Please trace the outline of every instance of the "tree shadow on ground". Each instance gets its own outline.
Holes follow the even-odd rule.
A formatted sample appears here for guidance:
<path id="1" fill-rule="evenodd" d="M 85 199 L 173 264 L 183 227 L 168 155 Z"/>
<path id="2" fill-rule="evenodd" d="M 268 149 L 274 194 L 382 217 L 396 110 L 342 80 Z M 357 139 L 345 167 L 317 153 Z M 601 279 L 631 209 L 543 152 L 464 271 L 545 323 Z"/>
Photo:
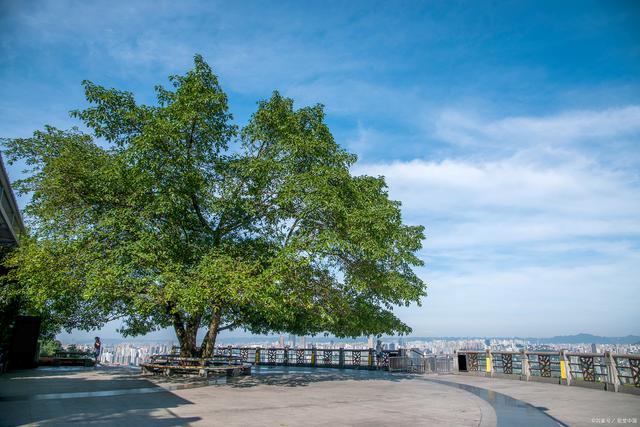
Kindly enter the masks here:
<path id="1" fill-rule="evenodd" d="M 252 372 L 252 376 L 247 376 L 231 378 L 226 381 L 226 385 L 235 388 L 248 388 L 263 385 L 270 386 L 293 387 L 307 386 L 313 383 L 337 381 L 391 381 L 395 382 L 414 378 L 416 377 L 409 374 L 394 374 L 383 371 L 378 371 L 347 369 L 315 368 L 287 368 L 283 369 L 269 369 Z"/>
<path id="2" fill-rule="evenodd" d="M 61 367 L 63 368 L 41 368 L 28 370 L 12 371 L 0 376 L 0 401 L 6 400 L 8 395 L 15 401 L 17 396 L 27 398 L 34 394 L 66 393 L 79 392 L 91 392 L 113 390 L 115 385 L 119 388 L 133 388 L 154 387 L 155 385 L 138 375 L 138 371 L 119 369 L 102 370 L 93 368 L 80 368 L 74 369 Z M 46 383 L 46 388 L 42 386 Z"/>
<path id="3" fill-rule="evenodd" d="M 397 381 L 417 378 L 415 375 L 363 369 L 310 368 L 261 366 L 252 368 L 252 374 L 248 376 L 229 377 L 225 376 L 212 377 L 204 379 L 193 376 L 185 376 L 177 375 L 169 377 L 159 375 L 147 374 L 141 376 L 158 385 L 169 390 L 178 390 L 209 386 L 226 386 L 234 388 L 248 388 L 262 385 L 273 386 L 292 387 L 307 386 L 311 383 L 337 381 L 370 381 L 374 380 Z"/>
<path id="4" fill-rule="evenodd" d="M 34 423 L 41 426 L 60 426 L 74 424 L 156 426 L 166 427 L 184 425 L 200 420 L 200 417 L 180 417 L 170 409 L 192 403 L 131 372 L 113 370 L 102 372 L 73 371 L 61 369 L 61 370 L 41 370 L 21 371 L 0 375 L 0 426 L 10 426 Z"/>

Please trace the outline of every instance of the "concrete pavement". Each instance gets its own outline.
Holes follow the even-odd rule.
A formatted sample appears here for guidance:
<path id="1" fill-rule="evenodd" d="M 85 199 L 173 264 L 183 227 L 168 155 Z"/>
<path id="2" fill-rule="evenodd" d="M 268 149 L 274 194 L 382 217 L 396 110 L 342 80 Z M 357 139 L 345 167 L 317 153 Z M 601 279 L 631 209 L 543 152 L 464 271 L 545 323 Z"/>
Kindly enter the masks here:
<path id="1" fill-rule="evenodd" d="M 499 408 L 511 406 L 511 420 L 517 420 L 519 425 L 534 425 L 551 421 L 557 425 L 546 413 L 563 423 L 571 425 L 592 425 L 592 417 L 620 415 L 639 418 L 640 397 L 592 390 L 506 380 L 456 376 L 422 376 L 392 375 L 382 372 L 323 369 L 262 369 L 252 376 L 210 382 L 139 376 L 136 371 L 124 369 L 80 369 L 41 369 L 0 375 L 0 425 L 29 425 L 48 426 L 71 425 L 236 426 L 350 425 L 355 426 L 428 426 L 439 425 L 488 426 L 505 425 L 506 413 Z M 483 395 L 428 379 L 445 380 L 460 384 L 467 384 L 493 391 Z M 540 411 L 514 399 L 518 399 L 544 409 Z"/>
<path id="2" fill-rule="evenodd" d="M 616 393 L 575 386 L 568 387 L 563 385 L 494 378 L 460 375 L 440 376 L 441 379 L 462 384 L 467 384 L 505 394 L 535 406 L 562 422 L 572 426 L 593 426 L 598 424 L 629 425 L 640 425 L 640 396 L 622 393 Z M 636 419 L 635 423 L 621 421 Z"/>

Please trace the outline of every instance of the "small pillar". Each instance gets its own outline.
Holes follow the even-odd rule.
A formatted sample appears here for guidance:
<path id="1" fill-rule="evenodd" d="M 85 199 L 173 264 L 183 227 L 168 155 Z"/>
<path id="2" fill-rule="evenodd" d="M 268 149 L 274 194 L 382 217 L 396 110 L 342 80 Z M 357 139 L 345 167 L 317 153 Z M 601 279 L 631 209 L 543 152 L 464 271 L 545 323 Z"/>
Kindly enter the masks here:
<path id="1" fill-rule="evenodd" d="M 260 351 L 261 351 L 260 347 L 257 347 L 255 350 L 255 363 L 256 365 L 260 364 Z"/>
<path id="2" fill-rule="evenodd" d="M 607 350 L 604 354 L 604 361 L 607 368 L 607 375 L 606 390 L 611 391 L 618 392 L 619 390 L 620 383 L 617 366 L 614 357 L 612 353 Z"/>
<path id="3" fill-rule="evenodd" d="M 521 352 L 521 380 L 529 381 L 530 377 L 530 367 L 529 362 L 528 355 L 527 351 L 523 349 Z"/>
<path id="4" fill-rule="evenodd" d="M 567 353 L 564 349 L 560 351 L 560 366 L 561 384 L 567 385 L 571 385 L 570 362 Z"/>
<path id="5" fill-rule="evenodd" d="M 368 353 L 368 366 L 371 368 L 373 368 L 374 364 L 374 350 L 371 348 L 369 348 Z"/>
<path id="6" fill-rule="evenodd" d="M 344 352 L 344 348 L 339 348 L 339 366 L 340 368 L 344 368 L 345 362 Z"/>
<path id="7" fill-rule="evenodd" d="M 311 364 L 312 366 L 316 366 L 317 352 L 315 345 L 313 348 L 312 346 L 311 360 Z"/>
<path id="8" fill-rule="evenodd" d="M 490 349 L 486 349 L 485 362 L 486 362 L 485 371 L 485 375 L 491 377 L 493 376 L 493 367 L 492 354 Z"/>

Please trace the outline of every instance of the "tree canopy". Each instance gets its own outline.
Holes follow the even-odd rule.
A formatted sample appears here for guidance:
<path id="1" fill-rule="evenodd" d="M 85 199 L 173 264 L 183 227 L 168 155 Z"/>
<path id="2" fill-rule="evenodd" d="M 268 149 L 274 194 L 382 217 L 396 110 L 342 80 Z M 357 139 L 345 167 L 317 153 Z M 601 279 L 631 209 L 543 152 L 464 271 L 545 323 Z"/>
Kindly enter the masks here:
<path id="1" fill-rule="evenodd" d="M 13 184 L 19 192 L 33 195 L 25 210 L 32 234 L 7 260 L 12 284 L 2 292 L 16 292 L 60 327 L 93 329 L 116 317 L 123 319 L 125 334 L 142 334 L 161 327 L 174 326 L 183 355 L 197 355 L 196 332 L 201 327 L 208 329 L 199 347 L 203 356 L 211 355 L 218 331 L 241 327 L 255 333 L 284 332 L 301 335 L 324 332 L 345 336 L 410 332 L 410 328 L 393 314 L 394 306 L 418 303 L 425 294 L 425 285 L 412 270 L 423 263 L 415 254 L 421 247 L 423 227 L 403 224 L 399 202 L 390 200 L 383 177 L 354 176 L 349 172 L 357 157 L 338 146 L 327 126 L 322 105 L 294 109 L 294 101 L 274 92 L 270 99 L 258 103 L 257 110 L 242 129 L 233 124 L 227 97 L 209 66 L 200 56 L 195 56 L 194 68 L 184 75 L 170 76 L 171 88 L 156 87 L 157 105 L 138 105 L 132 93 L 83 82 L 89 107 L 70 112 L 92 132 L 46 127 L 29 138 L 4 139 L 9 162 L 22 161 L 29 165 L 24 178 Z"/>

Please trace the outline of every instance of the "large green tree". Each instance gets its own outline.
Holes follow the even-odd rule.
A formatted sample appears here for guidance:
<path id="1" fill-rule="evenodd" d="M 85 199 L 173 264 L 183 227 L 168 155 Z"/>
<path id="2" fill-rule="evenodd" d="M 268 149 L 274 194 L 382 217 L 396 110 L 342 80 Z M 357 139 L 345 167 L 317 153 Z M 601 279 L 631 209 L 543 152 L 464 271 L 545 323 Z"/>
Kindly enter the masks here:
<path id="1" fill-rule="evenodd" d="M 87 81 L 83 82 L 89 107 L 72 112 L 92 133 L 46 127 L 29 138 L 4 139 L 8 159 L 27 163 L 26 178 L 14 183 L 19 192 L 33 194 L 25 210 L 33 233 L 7 261 L 16 292 L 62 327 L 93 329 L 116 317 L 124 320 L 123 332 L 134 335 L 173 325 L 184 355 L 211 354 L 219 330 L 241 327 L 256 333 L 281 331 L 302 335 L 327 332 L 340 336 L 410 332 L 410 328 L 393 314 L 393 307 L 421 301 L 426 287 L 411 269 L 422 264 L 415 254 L 421 247 L 423 227 L 402 224 L 400 203 L 389 199 L 383 177 L 353 176 L 349 170 L 357 158 L 336 144 L 325 122 L 322 105 L 295 109 L 292 101 L 275 92 L 270 99 L 259 103 L 256 112 L 242 130 L 233 125 L 226 96 L 205 60 L 196 55 L 193 69 L 184 75 L 170 77 L 172 88 L 156 87 L 157 105 L 139 105 L 131 93 L 105 88 Z M 197 330 L 204 327 L 207 331 L 200 344 L 196 341 Z"/>

